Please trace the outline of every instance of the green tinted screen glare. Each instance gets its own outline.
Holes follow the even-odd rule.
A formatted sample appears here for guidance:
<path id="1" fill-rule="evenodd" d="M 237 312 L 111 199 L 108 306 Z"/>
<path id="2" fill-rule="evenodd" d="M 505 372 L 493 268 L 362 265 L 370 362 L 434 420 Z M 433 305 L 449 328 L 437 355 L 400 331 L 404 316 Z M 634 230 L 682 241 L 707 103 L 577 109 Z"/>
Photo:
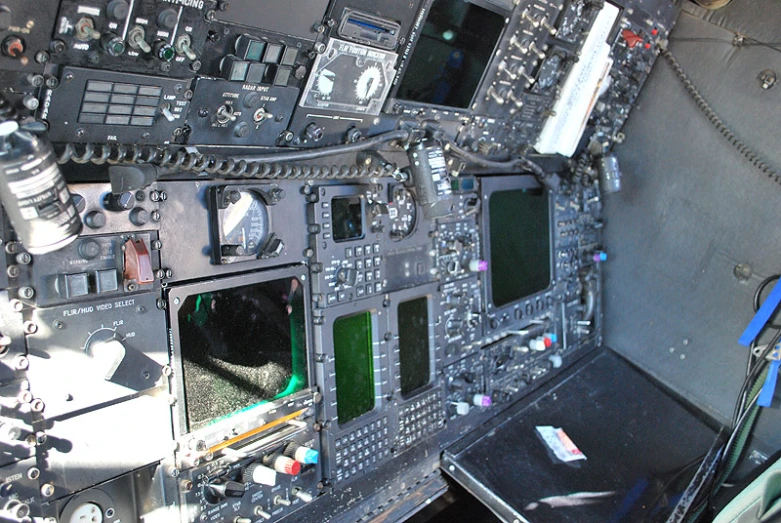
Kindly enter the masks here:
<path id="1" fill-rule="evenodd" d="M 429 384 L 430 378 L 430 352 L 429 329 L 428 302 L 426 296 L 399 303 L 398 311 L 399 347 L 401 391 L 403 396 L 407 396 Z"/>
<path id="2" fill-rule="evenodd" d="M 500 307 L 546 289 L 550 285 L 551 267 L 549 201 L 547 193 L 540 189 L 520 189 L 493 192 L 489 200 L 489 231 L 491 258 L 490 262 L 492 299 L 494 306 Z"/>
<path id="3" fill-rule="evenodd" d="M 190 294 L 184 298 L 178 312 L 178 335 L 183 363 L 183 377 L 189 430 L 195 430 L 262 403 L 282 398 L 303 389 L 308 386 L 307 373 L 305 328 L 306 323 L 303 287 L 298 278 L 286 278 L 243 286 Z"/>
<path id="4" fill-rule="evenodd" d="M 335 362 L 337 409 L 338 421 L 343 424 L 373 410 L 375 402 L 372 338 L 372 320 L 370 311 L 354 315 L 341 317 L 334 322 L 333 331 Z"/>

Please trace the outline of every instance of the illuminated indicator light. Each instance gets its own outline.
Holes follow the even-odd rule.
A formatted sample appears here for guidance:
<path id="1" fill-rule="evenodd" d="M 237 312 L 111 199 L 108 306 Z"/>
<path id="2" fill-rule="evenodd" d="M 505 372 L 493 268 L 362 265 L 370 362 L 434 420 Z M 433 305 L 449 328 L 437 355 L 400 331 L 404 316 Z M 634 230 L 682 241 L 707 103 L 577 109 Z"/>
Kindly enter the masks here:
<path id="1" fill-rule="evenodd" d="M 171 46 L 165 43 L 159 43 L 157 49 L 157 55 L 159 59 L 166 62 L 170 62 L 174 58 L 176 54 L 175 49 Z"/>
<path id="2" fill-rule="evenodd" d="M 481 394 L 475 394 L 473 397 L 473 405 L 480 407 L 486 408 L 492 406 L 492 400 L 490 396 Z"/>
<path id="3" fill-rule="evenodd" d="M 651 32 L 651 34 L 655 36 L 655 34 L 656 36 L 659 32 L 657 28 L 653 28 Z"/>
<path id="4" fill-rule="evenodd" d="M 651 43 L 646 43 L 644 47 L 647 49 L 650 49 L 651 47 Z"/>
<path id="5" fill-rule="evenodd" d="M 471 272 L 484 272 L 488 270 L 488 262 L 484 260 L 472 260 L 469 264 L 469 268 Z"/>

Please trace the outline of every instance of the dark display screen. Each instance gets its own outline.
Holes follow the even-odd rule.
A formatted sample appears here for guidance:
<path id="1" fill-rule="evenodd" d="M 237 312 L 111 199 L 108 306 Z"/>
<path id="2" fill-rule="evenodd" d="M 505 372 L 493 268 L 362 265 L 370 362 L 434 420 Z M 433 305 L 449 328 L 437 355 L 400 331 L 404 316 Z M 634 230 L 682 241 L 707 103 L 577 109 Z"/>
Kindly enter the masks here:
<path id="1" fill-rule="evenodd" d="M 491 258 L 490 263 L 492 299 L 494 306 L 499 307 L 546 289 L 550 285 L 551 275 L 551 258 L 549 204 L 548 196 L 542 189 L 520 189 L 493 192 L 489 200 L 489 225 Z"/>
<path id="2" fill-rule="evenodd" d="M 403 396 L 408 396 L 429 384 L 430 380 L 430 351 L 428 301 L 427 297 L 423 297 L 399 303 L 398 309 L 399 349 L 401 390 Z"/>
<path id="3" fill-rule="evenodd" d="M 375 402 L 374 377 L 372 341 L 372 320 L 370 311 L 354 315 L 338 318 L 333 325 L 333 331 L 335 362 L 335 373 L 337 404 L 337 412 L 339 423 L 343 424 L 373 410 Z"/>
<path id="4" fill-rule="evenodd" d="M 468 108 L 491 57 L 504 26 L 503 16 L 462 0 L 436 0 L 432 6 L 396 96 L 401 99 L 417 102 L 460 108 Z"/>
<path id="5" fill-rule="evenodd" d="M 362 203 L 360 197 L 339 197 L 332 199 L 332 227 L 334 240 L 338 242 L 343 241 L 362 238 L 364 236 L 363 229 L 363 220 Z"/>
<path id="6" fill-rule="evenodd" d="M 267 401 L 285 397 L 307 387 L 305 320 L 305 307 L 301 282 L 294 277 L 187 296 L 178 312 L 179 336 L 184 372 L 184 382 L 189 430 L 194 430 L 234 413 Z"/>

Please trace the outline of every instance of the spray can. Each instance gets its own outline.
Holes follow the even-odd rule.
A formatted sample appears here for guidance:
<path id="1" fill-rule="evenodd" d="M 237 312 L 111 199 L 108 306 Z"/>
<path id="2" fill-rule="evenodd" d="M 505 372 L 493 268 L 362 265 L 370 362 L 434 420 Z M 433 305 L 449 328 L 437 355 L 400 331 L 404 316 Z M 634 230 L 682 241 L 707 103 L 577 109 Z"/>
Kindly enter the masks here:
<path id="1" fill-rule="evenodd" d="M 82 223 L 50 144 L 32 134 L 20 130 L 17 122 L 11 120 L 0 123 L 0 199 L 20 240 L 28 252 L 35 255 L 55 251 L 74 241 L 82 230 Z"/>

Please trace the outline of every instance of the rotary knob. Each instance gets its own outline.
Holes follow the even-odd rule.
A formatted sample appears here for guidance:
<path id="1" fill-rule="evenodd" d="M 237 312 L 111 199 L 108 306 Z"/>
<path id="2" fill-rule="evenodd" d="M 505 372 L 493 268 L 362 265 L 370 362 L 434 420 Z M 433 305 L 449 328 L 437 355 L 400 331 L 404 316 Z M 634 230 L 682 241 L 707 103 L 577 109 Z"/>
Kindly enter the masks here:
<path id="1" fill-rule="evenodd" d="M 276 486 L 276 471 L 260 463 L 253 463 L 246 467 L 241 480 L 247 483 L 253 483 L 263 485 L 272 486 Z"/>
<path id="2" fill-rule="evenodd" d="M 106 13 L 108 17 L 116 21 L 124 21 L 127 17 L 129 13 L 129 7 L 128 3 L 124 0 L 112 0 L 108 5 L 106 9 Z"/>
<path id="3" fill-rule="evenodd" d="M 117 193 L 108 193 L 104 198 L 104 206 L 107 210 L 115 212 L 121 212 L 129 210 L 134 207 L 136 202 L 134 194 L 130 192 Z"/>

